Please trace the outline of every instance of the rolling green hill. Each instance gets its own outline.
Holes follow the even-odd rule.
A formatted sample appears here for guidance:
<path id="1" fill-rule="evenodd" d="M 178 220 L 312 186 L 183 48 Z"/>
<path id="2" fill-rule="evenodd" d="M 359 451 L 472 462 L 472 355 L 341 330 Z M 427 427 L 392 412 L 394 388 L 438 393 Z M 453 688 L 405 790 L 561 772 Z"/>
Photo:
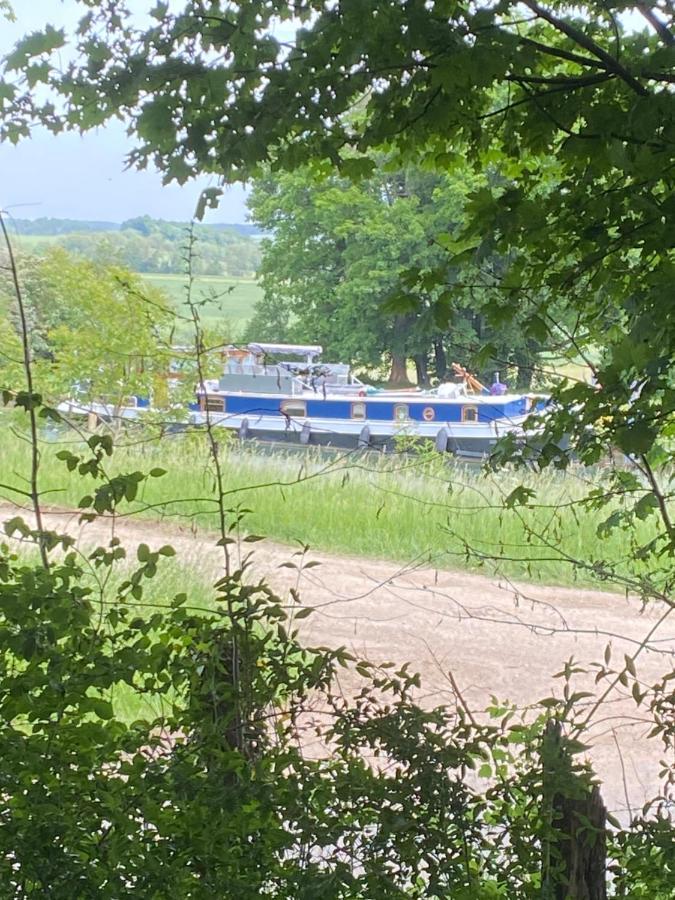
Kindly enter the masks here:
<path id="1" fill-rule="evenodd" d="M 228 339 L 239 339 L 248 320 L 252 317 L 254 304 L 262 295 L 262 290 L 254 279 L 237 279 L 229 277 L 201 276 L 195 280 L 192 298 L 197 301 L 206 301 L 200 308 L 200 315 L 204 325 L 211 328 L 220 327 Z M 179 312 L 185 302 L 186 292 L 186 276 L 175 274 L 143 275 L 145 281 L 166 293 L 174 302 Z M 186 322 L 184 327 L 179 328 L 179 333 L 186 334 L 189 330 L 189 326 Z"/>
<path id="2" fill-rule="evenodd" d="M 186 277 L 178 271 L 182 269 L 187 226 L 183 223 L 168 223 L 145 217 L 122 224 L 78 222 L 67 220 L 14 221 L 13 238 L 16 247 L 24 253 L 39 254 L 51 247 L 62 246 L 70 252 L 101 262 L 121 263 L 138 272 L 147 283 L 166 292 L 179 311 L 185 300 Z M 252 316 L 255 303 L 263 294 L 255 279 L 246 269 L 257 264 L 259 249 L 253 226 L 198 226 L 195 263 L 198 274 L 193 289 L 193 299 L 200 302 L 200 313 L 204 326 L 218 329 L 225 339 L 241 339 L 246 324 Z M 190 325 L 181 323 L 178 329 L 178 337 L 188 337 Z M 238 269 L 246 257 L 244 267 Z"/>

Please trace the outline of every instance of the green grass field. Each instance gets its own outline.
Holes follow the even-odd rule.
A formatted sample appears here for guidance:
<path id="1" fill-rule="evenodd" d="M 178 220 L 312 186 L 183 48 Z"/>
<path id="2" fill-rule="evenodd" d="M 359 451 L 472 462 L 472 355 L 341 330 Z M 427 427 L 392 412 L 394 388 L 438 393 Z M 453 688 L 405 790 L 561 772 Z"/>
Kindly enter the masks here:
<path id="1" fill-rule="evenodd" d="M 200 303 L 200 314 L 205 327 L 222 329 L 228 338 L 235 340 L 240 338 L 242 330 L 252 315 L 254 304 L 262 295 L 261 289 L 253 279 L 237 279 L 229 277 L 201 276 L 195 280 L 192 299 Z M 172 300 L 179 311 L 185 302 L 186 292 L 186 280 L 183 275 L 171 274 L 143 274 L 143 279 L 149 284 L 161 290 Z"/>
<path id="2" fill-rule="evenodd" d="M 592 488 L 587 471 L 574 475 L 530 475 L 524 481 L 538 493 L 531 508 L 505 509 L 504 499 L 522 478 L 510 474 L 487 475 L 446 459 L 429 461 L 408 456 L 366 459 L 350 455 L 329 458 L 317 455 L 270 455 L 230 445 L 224 435 L 222 464 L 229 505 L 248 508 L 245 529 L 290 544 L 299 541 L 317 549 L 405 562 L 431 560 L 436 567 L 497 570 L 505 575 L 548 584 L 598 584 L 592 573 L 571 566 L 567 558 L 614 563 L 622 573 L 634 566 L 628 534 L 618 529 L 600 541 L 596 527 L 609 514 L 569 504 L 580 499 Z M 164 468 L 168 474 L 147 481 L 142 497 L 133 507 L 140 515 L 192 523 L 208 531 L 215 530 L 217 524 L 212 473 L 203 434 L 170 437 L 117 450 L 109 473 Z M 78 449 L 66 436 L 42 446 L 42 487 L 46 503 L 73 507 L 95 485 L 67 471 L 54 454 L 65 446 Z M 4 484 L 24 488 L 29 462 L 25 444 L 4 427 L 0 431 L 0 452 Z M 653 535 L 654 527 L 650 520 L 636 523 L 630 538 L 643 543 Z"/>
<path id="3" fill-rule="evenodd" d="M 246 324 L 252 316 L 255 303 L 262 295 L 262 290 L 254 279 L 223 276 L 202 276 L 195 279 L 192 298 L 200 304 L 200 312 L 204 326 L 210 329 L 217 329 L 226 339 L 239 340 Z M 186 280 L 183 274 L 151 274 L 139 273 L 145 282 L 165 292 L 179 312 L 185 301 Z M 16 235 L 14 239 L 20 250 L 27 253 L 38 253 L 58 244 L 61 238 L 68 235 Z M 189 325 L 183 326 L 178 322 L 178 338 L 183 338 L 192 333 Z"/>

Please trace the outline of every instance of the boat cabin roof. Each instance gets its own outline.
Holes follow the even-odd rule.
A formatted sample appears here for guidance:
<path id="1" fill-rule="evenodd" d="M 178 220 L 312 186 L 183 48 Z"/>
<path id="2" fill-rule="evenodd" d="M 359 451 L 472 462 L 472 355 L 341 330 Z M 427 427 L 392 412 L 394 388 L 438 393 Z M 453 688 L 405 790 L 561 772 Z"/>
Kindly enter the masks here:
<path id="1" fill-rule="evenodd" d="M 324 349 L 319 345 L 304 345 L 282 344 L 258 343 L 248 343 L 248 350 L 256 354 L 268 354 L 298 356 L 304 356 L 310 361 L 315 357 L 320 356 Z"/>

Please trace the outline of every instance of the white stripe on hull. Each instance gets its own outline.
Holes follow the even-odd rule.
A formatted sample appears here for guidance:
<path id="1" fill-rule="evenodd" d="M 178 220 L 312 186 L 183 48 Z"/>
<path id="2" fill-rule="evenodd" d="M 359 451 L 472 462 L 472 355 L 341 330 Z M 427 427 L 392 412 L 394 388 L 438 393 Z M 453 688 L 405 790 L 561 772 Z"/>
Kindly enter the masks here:
<path id="1" fill-rule="evenodd" d="M 225 414 L 213 412 L 208 416 L 212 425 L 238 430 L 245 420 L 250 430 L 283 433 L 300 433 L 307 425 L 313 434 L 335 434 L 359 436 L 366 425 L 372 437 L 381 438 L 400 436 L 418 436 L 433 439 L 444 428 L 449 437 L 493 440 L 513 431 L 519 431 L 527 415 L 485 423 L 464 423 L 436 421 L 430 423 L 413 421 L 400 424 L 375 420 L 348 420 L 313 417 L 300 419 L 288 419 L 282 416 L 272 416 L 249 414 Z M 188 420 L 195 425 L 206 425 L 206 414 L 202 412 L 193 412 Z"/>

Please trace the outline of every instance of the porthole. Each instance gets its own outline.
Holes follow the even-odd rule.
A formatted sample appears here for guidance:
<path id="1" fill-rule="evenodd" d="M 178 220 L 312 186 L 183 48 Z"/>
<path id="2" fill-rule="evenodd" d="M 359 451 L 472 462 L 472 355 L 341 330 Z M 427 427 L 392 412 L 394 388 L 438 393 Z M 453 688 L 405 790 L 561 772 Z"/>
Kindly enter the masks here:
<path id="1" fill-rule="evenodd" d="M 403 422 L 409 420 L 409 408 L 407 404 L 398 404 L 394 406 L 394 417 L 395 421 L 399 422 Z"/>
<path id="2" fill-rule="evenodd" d="M 366 404 L 361 402 L 356 402 L 351 404 L 351 419 L 364 420 L 366 417 Z"/>
<path id="3" fill-rule="evenodd" d="M 477 407 L 473 406 L 466 406 L 462 408 L 462 422 L 471 423 L 478 421 L 478 411 Z"/>

